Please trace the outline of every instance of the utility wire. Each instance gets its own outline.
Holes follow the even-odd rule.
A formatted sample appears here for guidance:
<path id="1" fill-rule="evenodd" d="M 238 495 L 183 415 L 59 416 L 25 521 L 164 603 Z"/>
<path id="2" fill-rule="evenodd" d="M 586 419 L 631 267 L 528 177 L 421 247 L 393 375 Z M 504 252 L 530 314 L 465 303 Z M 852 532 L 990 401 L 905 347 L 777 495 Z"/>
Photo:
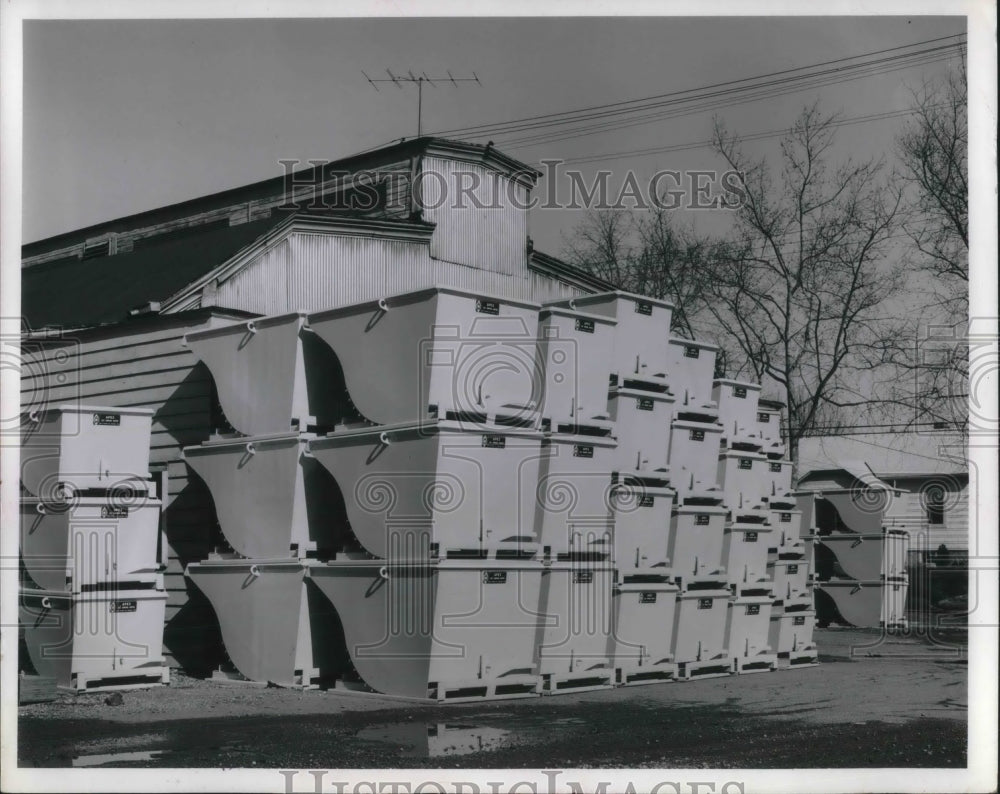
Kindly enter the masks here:
<path id="1" fill-rule="evenodd" d="M 436 136 L 476 132 L 489 132 L 527 123 L 576 115 L 614 108 L 619 108 L 657 100 L 677 97 L 686 94 L 706 91 L 803 71 L 887 53 L 964 37 L 964 33 L 921 41 L 910 44 L 817 63 L 749 77 L 717 83 L 690 89 L 686 89 L 650 96 L 582 108 L 574 110 L 529 117 L 503 122 L 450 129 L 436 132 Z"/>
<path id="2" fill-rule="evenodd" d="M 871 66 L 863 70 L 844 74 L 840 69 L 828 74 L 810 76 L 810 80 L 802 80 L 793 85 L 780 87 L 768 86 L 749 86 L 737 93 L 727 93 L 723 96 L 706 96 L 692 97 L 670 104 L 670 109 L 635 117 L 608 120 L 564 130 L 556 129 L 547 129 L 518 137 L 505 137 L 510 131 L 499 132 L 496 137 L 498 144 L 508 147 L 517 147 L 526 144 L 538 144 L 564 140 L 637 126 L 663 120 L 683 117 L 750 102 L 776 98 L 808 90 L 827 87 L 859 79 L 886 74 L 951 59 L 965 51 L 960 48 L 953 50 L 889 65 Z M 575 119 L 562 125 L 574 124 L 580 121 Z"/>

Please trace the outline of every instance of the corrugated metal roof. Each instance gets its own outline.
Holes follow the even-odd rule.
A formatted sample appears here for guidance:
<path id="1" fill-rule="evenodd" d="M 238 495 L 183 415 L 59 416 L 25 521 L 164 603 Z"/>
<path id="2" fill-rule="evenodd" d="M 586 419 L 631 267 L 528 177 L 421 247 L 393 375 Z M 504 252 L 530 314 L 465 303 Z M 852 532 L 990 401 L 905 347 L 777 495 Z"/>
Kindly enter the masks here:
<path id="1" fill-rule="evenodd" d="M 284 213 L 274 213 L 271 218 L 235 226 L 213 227 L 202 230 L 194 227 L 187 233 L 137 246 L 132 252 L 86 259 L 63 259 L 22 270 L 22 314 L 32 329 L 49 326 L 86 327 L 119 322 L 127 318 L 131 310 L 165 299 L 228 259 L 279 223 L 288 219 Z"/>
<path id="2" fill-rule="evenodd" d="M 933 434 L 901 433 L 870 436 L 832 436 L 802 438 L 799 443 L 799 475 L 804 478 L 811 472 L 838 469 L 851 470 L 847 467 L 861 461 L 881 478 L 906 475 L 925 476 L 968 473 L 964 442 L 957 434 L 939 433 Z"/>

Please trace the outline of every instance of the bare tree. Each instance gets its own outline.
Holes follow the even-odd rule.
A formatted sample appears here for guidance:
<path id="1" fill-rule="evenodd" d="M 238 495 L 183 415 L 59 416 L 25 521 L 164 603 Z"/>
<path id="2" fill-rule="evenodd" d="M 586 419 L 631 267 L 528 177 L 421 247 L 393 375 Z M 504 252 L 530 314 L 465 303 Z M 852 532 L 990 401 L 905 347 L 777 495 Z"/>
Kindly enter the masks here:
<path id="1" fill-rule="evenodd" d="M 966 72 L 964 62 L 958 72 L 952 72 L 943 83 L 927 84 L 913 95 L 914 119 L 896 140 L 903 178 L 915 195 L 904 227 L 921 255 L 918 263 L 939 280 L 941 304 L 951 311 L 958 321 L 968 314 L 968 136 Z"/>
<path id="2" fill-rule="evenodd" d="M 781 143 L 781 171 L 776 178 L 766 160 L 752 160 L 744 154 L 739 140 L 716 121 L 713 146 L 732 170 L 741 174 L 745 198 L 738 212 L 733 237 L 715 248 L 708 294 L 703 306 L 722 332 L 720 342 L 732 348 L 730 360 L 743 362 L 732 375 L 749 374 L 762 383 L 776 385 L 787 405 L 785 434 L 792 459 L 797 460 L 799 439 L 814 430 L 835 425 L 847 410 L 855 417 L 866 416 L 876 387 L 870 374 L 889 361 L 900 343 L 899 330 L 886 318 L 887 306 L 901 286 L 900 269 L 889 261 L 890 244 L 900 207 L 900 192 L 888 185 L 881 162 L 829 164 L 837 116 L 823 115 L 815 105 L 804 110 Z"/>
<path id="3" fill-rule="evenodd" d="M 964 60 L 959 69 L 937 83 L 927 83 L 913 94 L 914 118 L 896 140 L 903 184 L 908 189 L 909 209 L 904 227 L 917 252 L 913 262 L 933 278 L 923 309 L 910 323 L 910 337 L 913 341 L 896 359 L 901 376 L 895 388 L 895 402 L 909 410 L 909 422 L 967 432 L 968 410 L 969 349 L 965 339 L 969 310 L 968 217 L 968 157 L 967 76 Z M 938 330 L 927 330 L 928 325 L 938 324 Z"/>
<path id="4" fill-rule="evenodd" d="M 705 259 L 710 249 L 709 244 L 689 230 L 673 223 L 669 211 L 661 206 L 639 212 L 607 209 L 590 212 L 566 242 L 564 255 L 570 262 L 603 278 L 624 290 L 670 301 L 674 306 L 672 325 L 676 332 L 688 338 L 694 338 L 694 316 L 701 304 L 705 285 Z"/>

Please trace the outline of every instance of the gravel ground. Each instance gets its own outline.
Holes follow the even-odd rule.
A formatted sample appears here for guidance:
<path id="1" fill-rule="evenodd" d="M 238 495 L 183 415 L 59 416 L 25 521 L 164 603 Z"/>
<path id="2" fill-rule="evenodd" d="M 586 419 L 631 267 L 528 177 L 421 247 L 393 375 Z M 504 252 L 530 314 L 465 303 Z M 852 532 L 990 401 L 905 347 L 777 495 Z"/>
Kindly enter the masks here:
<path id="1" fill-rule="evenodd" d="M 61 694 L 56 702 L 20 707 L 19 764 L 46 767 L 98 765 L 145 767 L 310 768 L 405 768 L 430 766 L 459 768 L 620 767 L 682 768 L 963 767 L 966 762 L 967 677 L 963 634 L 954 636 L 952 644 L 930 643 L 919 637 L 883 637 L 866 631 L 817 630 L 822 665 L 789 671 L 597 691 L 537 699 L 447 705 L 404 702 L 375 695 L 256 687 L 176 676 L 170 687 L 123 692 L 121 705 L 106 705 L 107 693 Z"/>

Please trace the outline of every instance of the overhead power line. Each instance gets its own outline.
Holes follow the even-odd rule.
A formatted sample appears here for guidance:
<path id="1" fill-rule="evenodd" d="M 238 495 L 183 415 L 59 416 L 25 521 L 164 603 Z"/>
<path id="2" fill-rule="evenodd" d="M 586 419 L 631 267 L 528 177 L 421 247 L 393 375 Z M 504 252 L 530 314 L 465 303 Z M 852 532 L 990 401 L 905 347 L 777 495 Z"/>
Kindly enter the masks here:
<path id="1" fill-rule="evenodd" d="M 965 33 L 942 37 L 789 69 L 692 88 L 616 102 L 590 106 L 573 110 L 528 117 L 507 121 L 436 131 L 434 135 L 476 138 L 489 134 L 507 133 L 546 126 L 567 124 L 609 115 L 621 115 L 650 109 L 681 101 L 687 102 L 707 96 L 728 92 L 758 89 L 766 85 L 777 85 L 790 81 L 814 78 L 822 74 L 842 73 L 896 60 L 910 58 L 964 45 L 951 40 L 964 38 Z M 848 64 L 850 62 L 947 41 L 951 43 L 916 52 L 908 52 L 859 63 Z M 818 68 L 822 71 L 802 74 Z M 832 68 L 837 64 L 846 64 Z"/>
<path id="2" fill-rule="evenodd" d="M 821 88 L 947 60 L 964 52 L 963 46 L 954 46 L 928 54 L 924 53 L 901 60 L 877 64 L 865 64 L 865 68 L 848 71 L 844 69 L 810 75 L 805 79 L 778 86 L 771 84 L 759 84 L 736 90 L 689 97 L 670 103 L 662 103 L 667 109 L 641 115 L 625 115 L 592 123 L 575 126 L 580 120 L 574 119 L 563 123 L 563 128 L 547 125 L 545 129 L 522 136 L 506 137 L 509 133 L 499 132 L 493 135 L 499 144 L 510 147 L 559 141 L 606 132 L 619 130 L 663 120 L 683 117 L 741 104 L 775 98 L 814 89 Z"/>

